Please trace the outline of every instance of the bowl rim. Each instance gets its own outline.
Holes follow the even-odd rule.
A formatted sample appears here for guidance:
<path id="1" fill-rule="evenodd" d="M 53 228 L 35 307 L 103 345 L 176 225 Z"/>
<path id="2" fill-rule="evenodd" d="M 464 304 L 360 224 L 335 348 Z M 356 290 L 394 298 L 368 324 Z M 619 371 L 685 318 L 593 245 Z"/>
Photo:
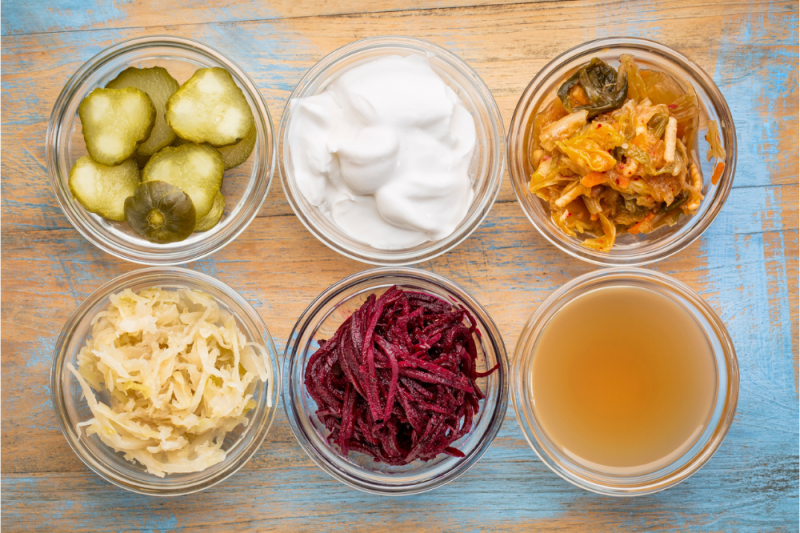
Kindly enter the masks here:
<path id="1" fill-rule="evenodd" d="M 494 321 L 482 305 L 467 291 L 455 282 L 432 272 L 412 267 L 403 266 L 375 268 L 356 273 L 334 283 L 318 295 L 301 314 L 291 332 L 283 354 L 283 407 L 293 434 L 303 450 L 316 465 L 337 481 L 362 492 L 385 496 L 403 496 L 423 493 L 444 485 L 458 478 L 478 462 L 493 442 L 504 422 L 508 406 L 509 388 L 511 379 L 510 366 L 504 340 Z M 296 392 L 292 384 L 292 371 L 298 358 L 298 344 L 310 322 L 326 304 L 339 300 L 341 291 L 367 283 L 377 285 L 382 278 L 406 278 L 410 281 L 419 279 L 436 284 L 445 289 L 456 293 L 462 301 L 460 303 L 481 316 L 477 318 L 485 324 L 488 341 L 492 344 L 499 367 L 498 376 L 498 386 L 494 389 L 495 405 L 486 429 L 479 442 L 470 454 L 454 463 L 453 467 L 435 478 L 412 484 L 386 484 L 373 481 L 358 475 L 356 470 L 349 468 L 341 469 L 332 465 L 316 448 L 301 428 L 298 419 L 304 413 L 295 411 L 294 404 L 295 393 L 306 388 L 302 384 Z"/>
<path id="2" fill-rule="evenodd" d="M 49 379 L 50 397 L 60 430 L 75 455 L 93 472 L 109 483 L 128 491 L 149 496 L 170 497 L 191 494 L 205 490 L 224 481 L 241 469 L 258 450 L 272 427 L 281 399 L 281 365 L 273 339 L 265 323 L 253 306 L 241 295 L 225 283 L 203 273 L 183 268 L 170 266 L 162 267 L 158 266 L 134 270 L 116 277 L 97 288 L 71 313 L 61 330 L 55 344 Z M 67 362 L 68 351 L 73 339 L 76 327 L 84 318 L 89 310 L 105 298 L 124 289 L 126 285 L 147 279 L 153 279 L 153 286 L 157 286 L 165 276 L 181 279 L 186 279 L 209 285 L 223 293 L 253 322 L 262 338 L 253 340 L 263 343 L 270 357 L 273 371 L 272 396 L 273 403 L 260 426 L 249 424 L 245 428 L 245 432 L 256 430 L 255 436 L 236 456 L 231 458 L 226 454 L 226 460 L 232 459 L 230 464 L 212 476 L 201 477 L 193 482 L 157 488 L 139 483 L 125 475 L 119 475 L 116 469 L 110 469 L 104 462 L 97 460 L 93 454 L 86 452 L 81 433 L 68 425 L 69 416 L 63 401 L 64 391 L 60 377 Z M 267 394 L 268 388 L 266 383 L 261 385 L 263 394 Z M 160 479 L 169 480 L 168 476 Z M 174 281 L 163 283 L 168 285 Z"/>
<path id="3" fill-rule="evenodd" d="M 155 266 L 171 266 L 195 261 L 217 252 L 234 240 L 246 229 L 258 214 L 269 193 L 276 165 L 277 153 L 277 142 L 271 116 L 264 97 L 248 74 L 234 61 L 217 49 L 189 38 L 158 34 L 127 39 L 103 50 L 81 65 L 65 84 L 54 103 L 47 125 L 45 145 L 48 180 L 62 212 L 72 226 L 89 242 L 106 253 L 132 263 Z M 265 162 L 255 168 L 249 182 L 256 185 L 239 217 L 225 234 L 216 234 L 208 241 L 200 240 L 192 244 L 189 248 L 176 250 L 135 250 L 109 239 L 105 230 L 92 227 L 83 220 L 77 211 L 84 208 L 72 206 L 73 200 L 67 186 L 67 176 L 63 175 L 58 161 L 60 145 L 58 138 L 67 109 L 75 96 L 75 91 L 87 76 L 120 55 L 132 51 L 157 46 L 191 50 L 214 59 L 231 72 L 242 89 L 248 93 L 254 104 L 254 119 L 261 122 L 268 139 L 257 141 L 256 150 L 262 142 Z"/>
<path id="4" fill-rule="evenodd" d="M 718 450 L 732 425 L 737 408 L 740 382 L 738 360 L 733 342 L 727 329 L 719 316 L 707 302 L 688 285 L 668 275 L 648 269 L 626 266 L 594 270 L 572 279 L 550 294 L 534 311 L 524 325 L 517 340 L 511 372 L 511 396 L 516 419 L 525 439 L 542 462 L 559 477 L 578 487 L 604 496 L 627 497 L 641 496 L 656 493 L 681 483 L 699 471 Z M 724 374 L 726 387 L 724 392 L 719 391 L 715 403 L 720 402 L 719 395 L 724 394 L 720 417 L 716 423 L 714 431 L 704 442 L 700 436 L 697 442 L 703 444 L 686 463 L 677 469 L 650 480 L 627 486 L 602 482 L 576 473 L 546 451 L 545 447 L 538 442 L 537 433 L 544 435 L 543 440 L 548 440 L 536 421 L 533 411 L 526 408 L 527 404 L 523 395 L 523 362 L 531 358 L 526 354 L 535 347 L 535 332 L 546 326 L 552 315 L 548 314 L 556 306 L 561 306 L 586 292 L 575 294 L 576 290 L 601 284 L 607 281 L 626 281 L 637 282 L 651 290 L 654 284 L 667 288 L 673 293 L 667 297 L 674 300 L 676 294 L 688 301 L 708 322 L 719 342 L 726 369 L 717 368 L 717 377 Z M 710 428 L 713 422 L 710 418 L 705 428 Z"/>
<path id="5" fill-rule="evenodd" d="M 286 102 L 277 131 L 278 169 L 283 191 L 292 210 L 308 231 L 327 247 L 344 256 L 366 264 L 380 266 L 408 266 L 435 258 L 448 252 L 466 240 L 483 222 L 491 210 L 499 193 L 505 173 L 506 157 L 506 135 L 502 115 L 493 94 L 479 74 L 463 59 L 454 53 L 427 40 L 401 35 L 385 35 L 359 39 L 338 48 L 323 57 L 303 75 Z M 285 159 L 288 148 L 288 119 L 291 105 L 294 99 L 304 96 L 308 86 L 319 79 L 327 80 L 326 73 L 338 63 L 364 51 L 391 48 L 404 48 L 412 52 L 427 54 L 435 53 L 437 57 L 456 69 L 463 77 L 471 82 L 473 90 L 481 96 L 481 103 L 490 119 L 490 125 L 493 132 L 494 149 L 492 155 L 495 164 L 488 168 L 488 192 L 478 203 L 479 207 L 471 217 L 465 217 L 454 232 L 440 241 L 428 241 L 424 247 L 412 254 L 399 250 L 375 250 L 368 253 L 354 251 L 334 238 L 330 237 L 306 216 L 295 196 L 303 194 L 296 187 L 294 178 Z"/>
<path id="6" fill-rule="evenodd" d="M 685 249 L 705 232 L 723 207 L 732 187 L 737 161 L 737 139 L 735 125 L 730 109 L 724 96 L 712 78 L 698 65 L 681 52 L 656 41 L 637 37 L 611 36 L 587 41 L 564 51 L 548 62 L 529 82 L 516 104 L 507 135 L 507 152 L 509 175 L 519 205 L 535 229 L 549 242 L 566 254 L 591 264 L 603 267 L 639 266 L 660 261 Z M 526 207 L 525 196 L 532 194 L 525 188 L 521 187 L 517 174 L 517 166 L 512 158 L 517 151 L 511 141 L 514 134 L 523 139 L 526 124 L 522 123 L 524 109 L 539 104 L 531 101 L 531 96 L 539 87 L 548 81 L 554 70 L 576 57 L 614 47 L 630 47 L 655 53 L 665 58 L 693 76 L 711 101 L 725 129 L 721 132 L 725 137 L 727 151 L 724 171 L 716 187 L 716 194 L 711 198 L 712 204 L 702 217 L 693 216 L 687 232 L 675 241 L 651 251 L 637 253 L 622 257 L 611 252 L 600 252 L 577 245 L 571 247 L 553 233 Z M 726 130 L 730 132 L 730 136 L 725 135 Z"/>

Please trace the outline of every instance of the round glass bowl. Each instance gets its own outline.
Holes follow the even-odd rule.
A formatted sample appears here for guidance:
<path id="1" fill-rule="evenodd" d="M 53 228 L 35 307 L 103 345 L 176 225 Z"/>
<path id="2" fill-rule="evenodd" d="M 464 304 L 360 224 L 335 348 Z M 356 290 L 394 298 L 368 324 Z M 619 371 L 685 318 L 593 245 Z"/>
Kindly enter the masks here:
<path id="1" fill-rule="evenodd" d="M 489 212 L 499 191 L 503 176 L 505 163 L 504 128 L 499 109 L 489 89 L 475 71 L 455 54 L 426 41 L 408 37 L 386 36 L 364 39 L 351 43 L 329 54 L 308 71 L 298 84 L 287 103 L 279 127 L 279 168 L 282 186 L 293 210 L 308 230 L 327 246 L 347 257 L 370 264 L 393 266 L 412 264 L 431 259 L 448 251 L 463 241 L 478 227 Z M 395 250 L 382 250 L 357 241 L 346 234 L 318 208 L 310 203 L 297 186 L 291 162 L 291 148 L 288 141 L 289 125 L 292 119 L 292 100 L 321 93 L 342 72 L 356 65 L 389 55 L 407 56 L 412 54 L 420 55 L 427 58 L 432 68 L 459 97 L 474 119 L 476 126 L 476 147 L 470 167 L 470 176 L 473 181 L 474 198 L 465 217 L 453 233 L 441 240 L 426 242 L 411 248 Z"/>
<path id="2" fill-rule="evenodd" d="M 526 439 L 543 462 L 558 475 L 577 486 L 596 493 L 614 496 L 633 496 L 649 494 L 671 487 L 690 477 L 710 459 L 722 442 L 732 422 L 736 409 L 739 385 L 738 364 L 733 344 L 723 323 L 710 306 L 688 286 L 660 273 L 644 269 L 630 267 L 597 270 L 576 278 L 556 291 L 536 310 L 523 328 L 517 346 L 512 369 L 512 398 L 516 415 Z M 685 309 L 695 320 L 705 334 L 713 353 L 716 373 L 716 386 L 710 415 L 702 432 L 693 445 L 671 463 L 656 470 L 630 475 L 613 475 L 586 467 L 574 461 L 559 447 L 552 442 L 538 421 L 533 386 L 534 350 L 538 338 L 552 317 L 565 305 L 577 297 L 600 288 L 621 286 L 648 289 L 667 297 Z"/>
<path id="3" fill-rule="evenodd" d="M 711 77 L 684 55 L 662 44 L 639 38 L 614 37 L 590 41 L 565 52 L 546 65 L 531 81 L 517 104 L 508 133 L 508 154 L 510 175 L 519 202 L 534 227 L 550 242 L 571 256 L 594 264 L 612 266 L 635 266 L 661 260 L 685 248 L 705 231 L 722 207 L 730 191 L 735 173 L 737 148 L 734 123 L 726 101 Z M 704 176 L 703 193 L 705 197 L 698 211 L 693 216 L 683 216 L 673 227 L 663 227 L 647 234 L 634 235 L 627 233 L 618 236 L 610 253 L 593 250 L 580 245 L 583 240 L 592 236 L 571 237 L 562 232 L 552 220 L 548 204 L 529 191 L 529 181 L 534 169 L 530 161 L 532 142 L 533 118 L 555 99 L 558 88 L 571 73 L 592 58 L 597 57 L 616 68 L 621 54 L 631 54 L 640 68 L 660 71 L 668 74 L 685 89 L 691 86 L 697 94 L 700 110 L 700 120 L 697 147 L 688 147 L 690 151 L 694 150 Z M 705 139 L 708 123 L 712 120 L 717 122 L 726 153 L 725 168 L 717 186 L 712 185 L 711 178 L 717 161 L 706 162 L 705 157 L 708 145 Z"/>
<path id="4" fill-rule="evenodd" d="M 239 66 L 212 48 L 189 39 L 167 36 L 149 36 L 129 40 L 108 48 L 84 64 L 69 80 L 56 101 L 47 129 L 46 144 L 48 175 L 57 199 L 70 223 L 88 240 L 101 249 L 124 260 L 148 265 L 172 265 L 196 260 L 219 250 L 239 235 L 256 216 L 268 193 L 275 164 L 274 158 L 275 142 L 272 123 L 265 101 L 253 82 Z M 151 243 L 135 234 L 125 222 L 111 222 L 88 212 L 73 198 L 68 185 L 69 172 L 76 159 L 87 154 L 77 110 L 84 97 L 97 87 L 103 87 L 123 70 L 131 66 L 142 68 L 162 66 L 180 83 L 186 82 L 197 68 L 220 67 L 227 69 L 241 89 L 252 110 L 257 131 L 257 141 L 252 154 L 244 164 L 225 172 L 222 192 L 226 200 L 226 208 L 222 220 L 209 231 L 195 233 L 183 241 L 166 244 Z"/>
<path id="5" fill-rule="evenodd" d="M 135 271 L 120 276 L 98 288 L 75 310 L 65 324 L 57 341 L 50 378 L 53 403 L 60 426 L 71 448 L 90 469 L 109 482 L 133 492 L 154 496 L 174 496 L 193 493 L 206 489 L 224 480 L 240 469 L 254 454 L 266 436 L 277 412 L 281 381 L 277 352 L 266 326 L 254 308 L 229 286 L 209 276 L 186 269 L 171 267 L 155 267 Z M 128 288 L 136 292 L 152 287 L 199 290 L 213 297 L 222 309 L 235 317 L 237 324 L 249 342 L 257 343 L 266 349 L 273 372 L 273 384 L 259 383 L 253 396 L 256 406 L 247 413 L 248 426 L 240 425 L 226 435 L 222 448 L 227 454 L 223 461 L 200 472 L 171 474 L 161 478 L 147 472 L 140 463 L 127 461 L 121 453 L 116 452 L 101 441 L 97 435 L 87 436 L 85 428 L 79 429 L 76 424 L 92 419 L 92 415 L 79 384 L 67 367 L 67 363 L 76 364 L 78 354 L 92 334 L 92 319 L 100 312 L 108 308 L 111 295 Z M 96 399 L 108 403 L 109 392 L 95 392 Z"/>
<path id="6" fill-rule="evenodd" d="M 291 427 L 299 443 L 314 462 L 334 478 L 349 486 L 365 492 L 387 495 L 405 495 L 425 492 L 454 480 L 475 464 L 491 444 L 502 424 L 507 409 L 508 385 L 508 363 L 504 343 L 493 321 L 479 303 L 455 283 L 429 272 L 410 268 L 380 268 L 362 272 L 340 281 L 327 289 L 311 303 L 296 323 L 285 351 L 284 364 L 284 407 Z M 441 455 L 429 462 L 416 461 L 404 466 L 391 466 L 373 461 L 371 457 L 353 451 L 344 458 L 337 448 L 327 442 L 328 431 L 316 416 L 317 405 L 307 392 L 304 383 L 306 364 L 319 345 L 319 341 L 331 338 L 340 325 L 373 294 L 381 294 L 393 285 L 434 295 L 465 308 L 475 317 L 481 336 L 475 338 L 478 350 L 477 371 L 485 371 L 499 362 L 500 367 L 488 377 L 478 379 L 477 383 L 485 395 L 470 432 L 451 445 L 465 453 L 464 459 Z"/>

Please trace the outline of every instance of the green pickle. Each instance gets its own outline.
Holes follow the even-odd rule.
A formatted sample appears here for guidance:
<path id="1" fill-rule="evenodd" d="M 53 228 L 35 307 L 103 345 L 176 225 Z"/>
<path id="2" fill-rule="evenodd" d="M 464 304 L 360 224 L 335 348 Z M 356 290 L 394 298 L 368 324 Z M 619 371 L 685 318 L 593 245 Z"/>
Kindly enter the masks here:
<path id="1" fill-rule="evenodd" d="M 150 158 L 143 170 L 142 177 L 142 182 L 159 181 L 170 183 L 185 192 L 192 199 L 198 220 L 202 218 L 212 209 L 215 197 L 219 191 L 223 180 L 224 167 L 221 155 L 213 147 L 191 143 L 187 143 L 181 146 L 164 148 Z"/>
<path id="2" fill-rule="evenodd" d="M 242 140 L 235 144 L 229 146 L 225 146 L 217 148 L 222 157 L 225 170 L 229 170 L 242 164 L 248 159 L 254 148 L 257 138 L 257 131 L 255 125 Z"/>
<path id="3" fill-rule="evenodd" d="M 215 147 L 217 151 L 221 154 L 225 170 L 229 170 L 238 166 L 245 162 L 249 157 L 253 150 L 257 139 L 257 131 L 254 126 L 243 139 L 237 143 L 229 146 Z M 175 140 L 172 142 L 171 147 L 179 146 L 192 142 L 176 136 Z"/>
<path id="4" fill-rule="evenodd" d="M 221 67 L 199 69 L 168 100 L 166 106 L 166 121 L 179 137 L 199 144 L 206 143 L 216 146 L 227 146 L 241 142 L 254 126 L 254 119 L 248 102 L 228 71 Z"/>
<path id="5" fill-rule="evenodd" d="M 79 111 L 85 143 L 90 156 L 95 162 L 108 166 L 118 165 L 133 155 L 142 142 L 148 139 L 154 126 L 156 117 L 156 109 L 147 94 L 133 87 L 120 89 L 94 89 L 80 104 Z"/>
<path id="6" fill-rule="evenodd" d="M 124 203 L 127 197 L 133 195 L 140 180 L 140 172 L 135 160 L 131 158 L 116 166 L 107 166 L 96 162 L 86 155 L 77 160 L 70 171 L 68 183 L 71 192 L 74 197 L 85 209 L 106 219 L 114 221 L 125 221 Z"/>
<path id="7" fill-rule="evenodd" d="M 134 157 L 139 168 L 139 169 L 143 169 L 145 167 L 151 156 L 146 156 L 140 155 L 137 153 Z"/>
<path id="8" fill-rule="evenodd" d="M 121 72 L 103 88 L 94 89 L 80 104 L 79 113 L 89 157 L 81 157 L 70 170 L 69 185 L 74 197 L 84 208 L 109 220 L 126 221 L 134 232 L 151 242 L 163 244 L 186 239 L 193 231 L 208 231 L 219 223 L 225 212 L 225 199 L 220 191 L 225 171 L 246 162 L 255 147 L 257 132 L 250 106 L 229 72 L 221 68 L 201 68 L 182 86 L 162 67 L 143 68 L 129 67 Z"/>
<path id="9" fill-rule="evenodd" d="M 134 195 L 127 198 L 124 203 L 125 219 L 132 230 L 142 237 L 152 242 L 162 244 L 181 241 L 193 233 L 196 221 L 196 210 L 189 196 L 178 187 L 162 181 L 151 181 L 137 185 Z"/>
<path id="10" fill-rule="evenodd" d="M 172 142 L 171 146 L 175 147 L 184 145 L 185 144 L 191 143 L 193 141 L 189 141 L 178 136 L 176 136 L 174 141 Z"/>
<path id="11" fill-rule="evenodd" d="M 154 127 L 148 138 L 139 146 L 136 152 L 138 157 L 149 157 L 164 147 L 170 145 L 176 136 L 166 122 L 166 101 L 180 88 L 178 83 L 163 67 L 141 68 L 129 67 L 123 71 L 113 80 L 107 84 L 105 88 L 118 89 L 129 87 L 137 88 L 148 95 L 156 109 L 156 115 Z"/>
<path id="12" fill-rule="evenodd" d="M 208 231 L 217 225 L 221 219 L 225 209 L 225 198 L 219 191 L 214 199 L 214 200 L 211 210 L 203 217 L 197 220 L 195 227 L 195 231 Z"/>

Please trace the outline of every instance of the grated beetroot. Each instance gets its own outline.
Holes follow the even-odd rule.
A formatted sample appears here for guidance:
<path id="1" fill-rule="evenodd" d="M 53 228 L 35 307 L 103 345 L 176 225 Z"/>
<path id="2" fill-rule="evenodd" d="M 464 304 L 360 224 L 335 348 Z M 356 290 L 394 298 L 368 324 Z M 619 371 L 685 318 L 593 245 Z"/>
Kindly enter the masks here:
<path id="1" fill-rule="evenodd" d="M 463 453 L 450 445 L 470 431 L 483 394 L 475 381 L 496 371 L 498 364 L 486 372 L 476 372 L 477 346 L 473 335 L 480 335 L 476 320 L 466 309 L 456 307 L 435 296 L 418 292 L 402 290 L 394 286 L 378 298 L 373 295 L 338 328 L 333 337 L 320 343 L 320 347 L 311 357 L 305 371 L 305 386 L 318 407 L 316 415 L 331 433 L 327 440 L 339 446 L 345 456 L 352 450 L 369 455 L 377 461 L 393 465 L 404 465 L 418 459 L 428 462 L 442 453 L 463 458 Z"/>

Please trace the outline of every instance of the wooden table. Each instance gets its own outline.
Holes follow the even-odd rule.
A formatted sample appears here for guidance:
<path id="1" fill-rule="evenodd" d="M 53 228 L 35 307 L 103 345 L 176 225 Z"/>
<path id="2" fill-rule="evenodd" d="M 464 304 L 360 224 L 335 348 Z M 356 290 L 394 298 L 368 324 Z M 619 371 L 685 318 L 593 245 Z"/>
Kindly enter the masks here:
<path id="1" fill-rule="evenodd" d="M 2 403 L 2 499 L 5 530 L 79 531 L 88 530 L 164 531 L 283 530 L 458 531 L 589 530 L 796 531 L 798 527 L 798 10 L 797 1 L 660 1 L 521 2 L 498 0 L 372 0 L 236 2 L 53 0 L 46 2 L 4 1 L 2 24 Z M 223 51 L 244 67 L 261 89 L 277 126 L 286 99 L 303 73 L 324 55 L 353 40 L 373 35 L 402 34 L 428 39 L 453 51 L 473 66 L 491 88 L 508 126 L 516 101 L 533 75 L 552 57 L 584 41 L 610 35 L 636 35 L 658 40 L 688 55 L 713 76 L 731 106 L 738 134 L 739 155 L 735 185 L 722 212 L 702 238 L 674 257 L 650 267 L 691 285 L 708 300 L 725 322 L 737 348 L 741 371 L 741 393 L 735 423 L 716 456 L 694 478 L 666 492 L 637 499 L 610 499 L 575 488 L 548 470 L 524 441 L 511 407 L 499 436 L 481 461 L 459 480 L 427 494 L 399 499 L 365 495 L 334 481 L 315 466 L 296 443 L 282 410 L 261 449 L 242 471 L 215 488 L 193 496 L 165 500 L 138 496 L 116 488 L 90 472 L 71 451 L 55 422 L 48 381 L 54 343 L 67 316 L 98 285 L 138 266 L 118 260 L 88 244 L 66 221 L 47 183 L 44 148 L 45 125 L 60 89 L 81 64 L 113 43 L 148 33 L 189 36 Z M 295 320 L 308 303 L 327 286 L 367 267 L 337 255 L 314 239 L 291 212 L 277 178 L 258 217 L 236 241 L 210 258 L 187 265 L 229 283 L 258 309 L 282 349 Z M 526 220 L 506 178 L 496 204 L 481 228 L 455 250 L 421 266 L 463 284 L 493 314 L 511 355 L 524 321 L 542 300 L 563 283 L 594 268 L 551 247 Z"/>

